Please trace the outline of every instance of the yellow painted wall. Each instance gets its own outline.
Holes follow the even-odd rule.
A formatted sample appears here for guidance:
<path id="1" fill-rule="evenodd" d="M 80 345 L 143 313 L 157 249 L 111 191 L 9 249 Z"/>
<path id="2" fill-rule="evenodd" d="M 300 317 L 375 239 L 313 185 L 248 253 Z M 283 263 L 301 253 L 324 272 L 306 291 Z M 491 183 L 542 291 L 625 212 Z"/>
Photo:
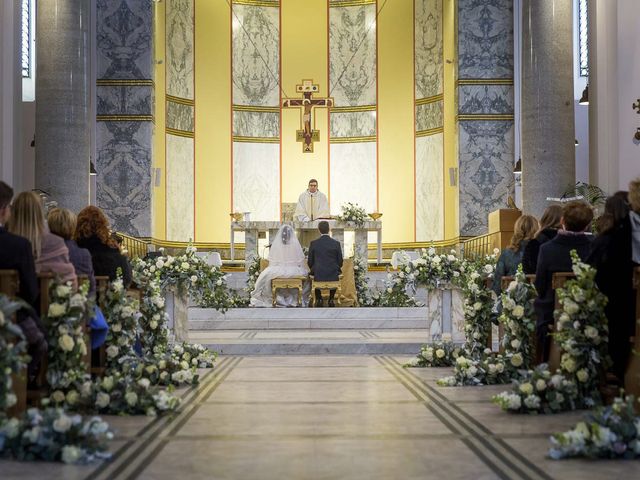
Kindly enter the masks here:
<path id="1" fill-rule="evenodd" d="M 415 240 L 414 149 L 414 90 L 413 17 L 413 2 L 408 0 L 388 0 L 384 9 L 378 19 L 378 103 L 379 195 L 379 209 L 383 214 L 383 242 L 410 242 Z"/>
<path id="2" fill-rule="evenodd" d="M 443 37 L 444 67 L 444 193 L 444 206 L 445 218 L 444 235 L 446 240 L 459 236 L 459 181 L 456 181 L 456 185 L 452 186 L 450 180 L 450 168 L 458 169 L 458 124 L 456 120 L 457 112 L 457 90 L 456 86 L 457 70 L 457 0 L 443 0 Z"/>
<path id="3" fill-rule="evenodd" d="M 325 97 L 328 93 L 328 37 L 327 0 L 281 0 L 281 67 L 283 94 L 295 98 L 300 98 L 295 89 L 296 85 L 302 83 L 302 79 L 312 79 L 319 87 L 318 97 Z M 299 194 L 306 189 L 309 179 L 317 178 L 321 192 L 328 193 L 328 114 L 326 108 L 316 108 L 315 113 L 315 129 L 320 130 L 320 141 L 314 144 L 314 154 L 302 153 L 302 144 L 295 140 L 296 130 L 300 129 L 301 118 L 300 109 L 283 109 L 281 137 L 282 141 L 282 202 L 297 202 Z"/>
<path id="4" fill-rule="evenodd" d="M 154 169 L 152 173 L 152 184 L 155 185 L 155 168 L 161 168 L 161 184 L 157 187 L 152 185 L 152 236 L 158 239 L 166 239 L 166 189 L 165 177 L 166 173 L 165 138 L 165 103 L 164 99 L 165 89 L 165 2 L 154 2 L 154 46 L 156 62 L 154 66 L 155 99 L 154 118 L 155 128 L 153 140 L 153 155 L 152 164 Z"/>
<path id="5" fill-rule="evenodd" d="M 231 83 L 230 13 L 228 4 L 223 1 L 196 1 L 195 6 L 195 93 L 196 103 L 195 132 L 195 242 L 228 242 L 231 205 Z"/>

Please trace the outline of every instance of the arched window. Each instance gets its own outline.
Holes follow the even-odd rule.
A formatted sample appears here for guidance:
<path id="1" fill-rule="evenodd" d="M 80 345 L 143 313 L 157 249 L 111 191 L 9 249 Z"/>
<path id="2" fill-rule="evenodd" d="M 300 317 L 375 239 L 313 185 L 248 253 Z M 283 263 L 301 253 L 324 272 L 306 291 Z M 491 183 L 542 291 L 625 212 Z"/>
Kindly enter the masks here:
<path id="1" fill-rule="evenodd" d="M 22 78 L 30 78 L 32 73 L 32 41 L 31 17 L 32 9 L 31 0 L 22 0 L 21 25 L 22 25 L 21 34 L 21 54 Z"/>
<path id="2" fill-rule="evenodd" d="M 579 60 L 580 76 L 587 77 L 589 76 L 588 47 L 588 0 L 579 0 L 578 7 L 578 24 L 579 34 L 578 38 L 579 44 Z"/>

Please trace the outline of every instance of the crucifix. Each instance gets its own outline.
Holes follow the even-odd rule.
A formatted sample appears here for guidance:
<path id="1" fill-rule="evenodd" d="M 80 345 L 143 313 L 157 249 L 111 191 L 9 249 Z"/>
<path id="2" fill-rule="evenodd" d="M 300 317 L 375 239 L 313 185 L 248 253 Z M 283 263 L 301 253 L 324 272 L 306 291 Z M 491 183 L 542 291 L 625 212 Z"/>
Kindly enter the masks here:
<path id="1" fill-rule="evenodd" d="M 301 130 L 296 130 L 296 140 L 303 143 L 303 153 L 313 153 L 313 142 L 319 141 L 319 131 L 313 129 L 312 122 L 312 111 L 314 107 L 333 107 L 333 97 L 311 99 L 312 94 L 319 92 L 319 85 L 313 84 L 313 80 L 303 80 L 302 84 L 296 85 L 296 91 L 303 94 L 303 99 L 284 99 L 282 106 L 286 108 L 297 107 L 302 107 L 302 113 Z"/>

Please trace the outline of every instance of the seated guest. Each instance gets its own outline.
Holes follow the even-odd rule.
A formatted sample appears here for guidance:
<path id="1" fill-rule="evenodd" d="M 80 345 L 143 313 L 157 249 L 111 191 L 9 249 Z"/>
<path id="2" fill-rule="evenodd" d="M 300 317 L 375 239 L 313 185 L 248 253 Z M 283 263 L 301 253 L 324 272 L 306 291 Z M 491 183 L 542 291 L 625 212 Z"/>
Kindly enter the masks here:
<path id="1" fill-rule="evenodd" d="M 565 205 L 560 222 L 561 228 L 555 238 L 541 245 L 538 257 L 535 284 L 538 296 L 534 303 L 537 315 L 537 323 L 536 328 L 543 361 L 548 361 L 550 342 L 548 335 L 549 328 L 553 323 L 553 314 L 555 302 L 555 296 L 552 287 L 552 277 L 555 272 L 571 272 L 572 268 L 571 251 L 576 250 L 580 258 L 584 260 L 588 256 L 591 242 L 591 235 L 585 234 L 593 218 L 592 209 L 585 203 L 578 201 L 572 201 Z"/>
<path id="2" fill-rule="evenodd" d="M 515 222 L 514 231 L 510 244 L 501 253 L 496 266 L 493 283 L 493 289 L 497 296 L 501 294 L 501 281 L 503 276 L 513 276 L 517 272 L 518 266 L 522 261 L 522 257 L 526 246 L 538 230 L 539 226 L 537 219 L 530 215 L 523 215 Z"/>
<path id="3" fill-rule="evenodd" d="M 70 281 L 77 287 L 77 279 L 75 270 L 69 258 L 69 252 L 62 238 L 49 232 L 45 222 L 43 206 L 41 198 L 35 192 L 22 192 L 15 199 L 11 216 L 7 224 L 7 228 L 10 232 L 28 239 L 31 243 L 37 273 L 52 273 L 59 277 L 61 281 L 66 282 Z"/>
<path id="4" fill-rule="evenodd" d="M 611 372 L 616 378 L 615 382 L 622 385 L 631 349 L 629 338 L 635 334 L 635 297 L 633 287 L 633 265 L 631 246 L 631 226 L 629 215 L 628 192 L 618 192 L 606 200 L 604 213 L 597 221 L 598 236 L 593 241 L 587 262 L 597 269 L 595 280 L 599 288 L 609 300 L 605 308 L 609 330 L 609 354 L 613 361 Z"/>
<path id="5" fill-rule="evenodd" d="M 321 236 L 317 239 L 311 242 L 308 255 L 308 264 L 315 281 L 338 281 L 343 263 L 343 258 L 341 244 L 329 236 L 329 223 L 326 221 L 320 221 L 318 227 Z M 314 291 L 315 299 L 314 307 L 324 306 L 320 290 Z M 331 289 L 329 293 L 328 307 L 335 307 L 334 298 L 336 289 Z"/>
<path id="6" fill-rule="evenodd" d="M 29 378 L 31 380 L 36 377 L 41 363 L 47 353 L 48 348 L 46 339 L 45 330 L 36 313 L 37 307 L 38 287 L 35 266 L 31 244 L 26 238 L 9 233 L 4 226 L 10 217 L 11 211 L 11 200 L 13 196 L 13 188 L 0 180 L 0 269 L 14 270 L 18 271 L 19 281 L 18 296 L 32 307 L 29 312 L 21 311 L 17 317 L 18 323 L 24 334 L 28 344 L 28 350 L 31 360 L 28 366 Z"/>
<path id="7" fill-rule="evenodd" d="M 76 228 L 74 237 L 79 247 L 87 249 L 91 254 L 94 272 L 95 276 L 108 276 L 111 281 L 116 278 L 118 268 L 122 269 L 122 274 L 125 288 L 131 283 L 131 268 L 127 258 L 121 254 L 116 242 L 112 239 L 107 218 L 101 210 L 94 206 L 87 206 L 78 215 Z"/>
<path id="8" fill-rule="evenodd" d="M 75 214 L 69 210 L 64 208 L 54 208 L 48 213 L 47 220 L 50 232 L 61 237 L 64 241 L 69 251 L 69 258 L 75 269 L 77 275 L 87 275 L 91 287 L 89 291 L 92 295 L 95 291 L 95 278 L 93 268 L 91 255 L 87 249 L 80 248 L 72 238 L 76 228 L 77 218 Z"/>
<path id="9" fill-rule="evenodd" d="M 560 221 L 562 214 L 562 205 L 550 205 L 544 212 L 540 221 L 540 225 L 539 229 L 532 240 L 528 242 L 524 250 L 522 260 L 524 274 L 535 274 L 537 265 L 539 249 L 541 245 L 554 238 L 555 238 L 560 227 Z"/>
<path id="10" fill-rule="evenodd" d="M 308 269 L 305 263 L 305 255 L 292 227 L 284 224 L 279 230 L 270 248 L 269 255 L 269 265 L 260 273 L 251 296 L 250 305 L 256 307 L 269 307 L 273 306 L 272 299 L 271 281 L 275 278 L 303 276 L 307 277 Z M 277 292 L 276 305 L 281 306 L 297 306 L 298 292 L 288 289 Z M 309 284 L 305 281 L 303 292 L 302 304 L 307 307 L 309 295 Z"/>

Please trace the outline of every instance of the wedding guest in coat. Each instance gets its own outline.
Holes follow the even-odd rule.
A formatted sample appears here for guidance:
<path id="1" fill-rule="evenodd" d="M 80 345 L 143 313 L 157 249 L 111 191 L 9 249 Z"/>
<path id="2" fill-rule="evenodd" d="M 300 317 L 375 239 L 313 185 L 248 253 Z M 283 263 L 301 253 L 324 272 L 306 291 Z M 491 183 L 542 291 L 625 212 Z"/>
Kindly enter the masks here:
<path id="1" fill-rule="evenodd" d="M 609 299 L 604 311 L 608 319 L 609 337 L 608 349 L 613 363 L 611 372 L 615 377 L 612 382 L 622 385 L 631 349 L 629 338 L 635 334 L 635 296 L 632 283 L 634 264 L 632 260 L 630 211 L 627 192 L 617 192 L 606 200 L 604 213 L 597 221 L 598 236 L 593 241 L 587 262 L 597 269 L 596 282 L 601 291 Z"/>
<path id="2" fill-rule="evenodd" d="M 126 288 L 131 282 L 131 268 L 127 259 L 120 251 L 110 232 L 108 221 L 102 210 L 94 206 L 87 206 L 78 215 L 76 228 L 74 237 L 79 247 L 87 249 L 91 254 L 94 272 L 95 276 L 108 276 L 111 281 L 116 278 L 118 268 L 122 269 L 123 281 Z"/>
<path id="3" fill-rule="evenodd" d="M 496 266 L 493 283 L 493 289 L 498 297 L 501 293 L 501 281 L 503 276 L 513 276 L 517 272 L 518 266 L 522 261 L 524 250 L 539 228 L 539 224 L 536 218 L 530 215 L 522 215 L 517 220 L 514 227 L 514 233 L 510 242 L 506 249 L 502 250 Z"/>
<path id="4" fill-rule="evenodd" d="M 326 221 L 320 221 L 318 227 L 321 236 L 317 239 L 311 242 L 308 255 L 308 263 L 311 273 L 316 281 L 338 281 L 340 276 L 343 259 L 341 244 L 329 236 L 329 223 Z M 315 307 L 324 306 L 320 292 L 317 288 L 315 292 Z M 331 288 L 329 295 L 328 306 L 335 307 L 334 299 L 336 290 Z"/>
<path id="5" fill-rule="evenodd" d="M 10 232 L 28 239 L 31 243 L 37 273 L 53 273 L 63 282 L 72 282 L 73 286 L 77 288 L 77 279 L 75 270 L 69 258 L 69 252 L 62 238 L 50 232 L 45 221 L 44 211 L 41 198 L 35 192 L 22 192 L 15 199 L 12 210 L 12 214 L 7 224 L 7 228 Z"/>
<path id="6" fill-rule="evenodd" d="M 540 246 L 555 237 L 560 227 L 560 221 L 563 209 L 561 205 L 550 205 L 544 212 L 540 220 L 540 228 L 531 240 L 527 244 L 524 250 L 522 260 L 524 274 L 535 274 L 536 270 Z"/>
<path id="7" fill-rule="evenodd" d="M 5 226 L 11 215 L 11 201 L 13 197 L 13 188 L 0 180 L 0 269 L 14 270 L 18 272 L 19 280 L 18 296 L 29 304 L 30 308 L 19 311 L 17 315 L 17 322 L 25 336 L 28 346 L 28 353 L 31 359 L 28 365 L 28 375 L 30 382 L 37 376 L 41 363 L 47 354 L 48 348 L 46 337 L 46 331 L 37 314 L 38 302 L 38 287 L 32 247 L 29 241 L 25 238 L 8 232 Z"/>
<path id="8" fill-rule="evenodd" d="M 583 261 L 588 256 L 592 237 L 586 233 L 593 218 L 593 211 L 586 203 L 578 201 L 572 201 L 565 205 L 560 222 L 561 228 L 555 238 L 541 245 L 538 257 L 535 284 L 538 295 L 534 303 L 537 316 L 536 333 L 541 347 L 541 361 L 548 361 L 550 343 L 549 328 L 553 323 L 553 315 L 555 300 L 554 290 L 552 288 L 552 277 L 555 272 L 570 272 L 572 268 L 571 250 L 576 250 L 579 256 Z"/>

